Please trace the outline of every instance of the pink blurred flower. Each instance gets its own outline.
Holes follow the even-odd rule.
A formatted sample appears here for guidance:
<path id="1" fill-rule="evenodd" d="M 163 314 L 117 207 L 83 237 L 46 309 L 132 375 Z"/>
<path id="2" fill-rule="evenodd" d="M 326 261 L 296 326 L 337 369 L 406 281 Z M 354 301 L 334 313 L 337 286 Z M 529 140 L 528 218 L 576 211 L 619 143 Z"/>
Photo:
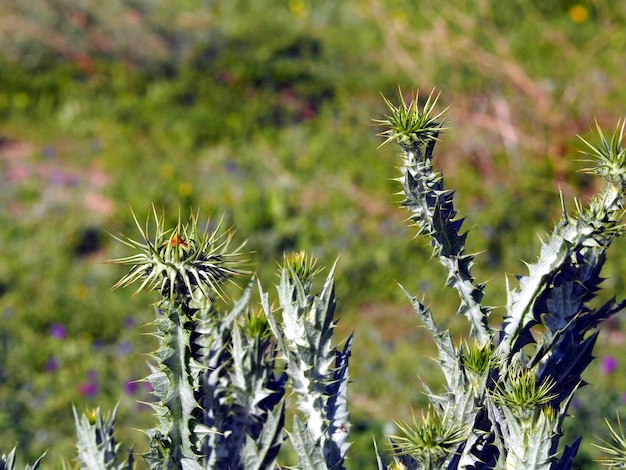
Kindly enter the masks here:
<path id="1" fill-rule="evenodd" d="M 78 393 L 83 396 L 90 397 L 96 396 L 98 393 L 98 387 L 97 383 L 91 382 L 85 382 L 78 385 L 77 388 Z"/>
<path id="2" fill-rule="evenodd" d="M 94 369 L 87 371 L 87 381 L 79 384 L 77 388 L 78 393 L 83 396 L 90 397 L 96 396 L 98 394 L 97 373 Z"/>

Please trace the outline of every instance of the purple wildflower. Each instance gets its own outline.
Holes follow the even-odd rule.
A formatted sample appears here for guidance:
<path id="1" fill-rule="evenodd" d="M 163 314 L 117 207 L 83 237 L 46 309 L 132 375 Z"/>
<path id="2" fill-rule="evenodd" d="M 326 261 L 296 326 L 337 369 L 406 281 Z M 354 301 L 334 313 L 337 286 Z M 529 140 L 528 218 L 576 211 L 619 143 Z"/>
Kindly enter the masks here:
<path id="1" fill-rule="evenodd" d="M 133 317 L 132 316 L 128 316 L 124 318 L 123 325 L 125 329 L 130 329 L 134 327 L 135 325 L 135 321 Z"/>
<path id="2" fill-rule="evenodd" d="M 88 397 L 92 397 L 98 394 L 97 371 L 92 369 L 87 372 L 87 381 L 81 383 L 77 386 L 77 390 L 80 395 Z"/>
<path id="3" fill-rule="evenodd" d="M 133 349 L 133 347 L 131 343 L 127 341 L 123 341 L 119 343 L 117 347 L 117 351 L 119 355 L 127 355 L 131 353 Z"/>
<path id="4" fill-rule="evenodd" d="M 238 172 L 238 167 L 237 163 L 233 160 L 227 160 L 223 165 L 226 172 L 230 174 L 234 174 Z"/>
<path id="5" fill-rule="evenodd" d="M 617 367 L 617 361 L 615 357 L 611 356 L 604 356 L 601 361 L 600 365 L 601 371 L 604 375 L 609 375 L 615 372 L 615 371 Z"/>
<path id="6" fill-rule="evenodd" d="M 133 380 L 129 381 L 127 381 L 124 385 L 124 390 L 127 394 L 134 395 L 137 391 L 138 386 L 137 381 Z"/>
<path id="7" fill-rule="evenodd" d="M 79 184 L 80 180 L 80 176 L 76 174 L 68 174 L 66 178 L 66 185 L 69 186 L 75 186 Z"/>
<path id="8" fill-rule="evenodd" d="M 63 324 L 59 323 L 56 323 L 51 325 L 49 329 L 49 333 L 52 338 L 61 340 L 66 338 L 67 334 L 66 328 Z"/>
<path id="9" fill-rule="evenodd" d="M 52 356 L 47 360 L 45 367 L 45 370 L 50 373 L 54 372 L 58 369 L 59 365 L 59 363 L 56 357 Z"/>

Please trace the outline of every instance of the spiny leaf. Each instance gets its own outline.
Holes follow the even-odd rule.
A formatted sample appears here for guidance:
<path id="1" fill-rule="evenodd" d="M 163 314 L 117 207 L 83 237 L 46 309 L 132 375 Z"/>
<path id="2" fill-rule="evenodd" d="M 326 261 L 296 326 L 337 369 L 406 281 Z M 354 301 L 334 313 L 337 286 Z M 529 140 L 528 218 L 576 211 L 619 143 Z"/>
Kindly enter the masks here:
<path id="1" fill-rule="evenodd" d="M 315 440 L 311 433 L 308 426 L 303 423 L 297 415 L 294 416 L 293 429 L 290 438 L 297 456 L 300 470 L 330 470 L 325 461 L 319 441 Z"/>

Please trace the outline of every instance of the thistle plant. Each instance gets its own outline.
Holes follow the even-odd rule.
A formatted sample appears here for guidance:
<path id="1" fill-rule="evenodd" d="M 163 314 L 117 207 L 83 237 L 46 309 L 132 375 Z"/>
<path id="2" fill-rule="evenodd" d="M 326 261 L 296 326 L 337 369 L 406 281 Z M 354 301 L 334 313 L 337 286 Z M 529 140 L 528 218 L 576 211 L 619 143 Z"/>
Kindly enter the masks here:
<path id="1" fill-rule="evenodd" d="M 598 306 L 593 302 L 600 288 L 600 275 L 610 244 L 625 232 L 623 222 L 626 181 L 626 151 L 622 145 L 626 120 L 607 139 L 598 126 L 599 145 L 583 139 L 589 174 L 603 177 L 608 185 L 585 206 L 576 200 L 572 214 L 565 210 L 541 248 L 539 258 L 515 286 L 507 285 L 506 317 L 498 327 L 491 323 L 493 307 L 483 304 L 485 285 L 475 281 L 472 271 L 475 255 L 465 252 L 467 234 L 454 206 L 454 192 L 445 187 L 443 175 L 434 167 L 434 148 L 445 128 L 445 111 L 436 112 L 438 97 L 432 93 L 420 107 L 417 94 L 408 103 L 401 95 L 398 106 L 385 99 L 390 114 L 379 121 L 386 144 L 395 143 L 400 146 L 403 202 L 419 235 L 429 238 L 434 255 L 447 272 L 446 285 L 458 294 L 458 313 L 468 320 L 470 336 L 455 346 L 448 331 L 439 329 L 433 312 L 415 296 L 405 291 L 424 327 L 433 337 L 446 384 L 438 393 L 423 384 L 431 406 L 421 419 L 397 423 L 398 434 L 388 437 L 393 460 L 388 466 L 376 442 L 374 455 L 379 469 L 570 469 L 582 438 L 562 446 L 563 422 L 589 363 L 601 323 L 626 308 L 626 301 L 610 300 Z M 158 339 L 145 380 L 153 389 L 156 426 L 145 431 L 150 449 L 141 457 L 151 470 L 256 470 L 277 468 L 281 448 L 290 440 L 301 470 L 343 470 L 348 457 L 350 424 L 348 389 L 352 335 L 342 343 L 332 339 L 336 324 L 335 265 L 331 267 L 318 292 L 315 280 L 322 270 L 306 252 L 284 255 L 274 302 L 258 280 L 246 271 L 243 245 L 233 246 L 234 232 L 192 213 L 187 221 L 166 229 L 165 218 L 154 210 L 144 225 L 132 214 L 141 237 L 113 236 L 135 253 L 112 262 L 131 267 L 114 287 L 137 285 L 136 291 L 156 291 L 157 298 L 152 334 Z M 74 411 L 77 433 L 77 462 L 81 469 L 131 470 L 138 458 L 114 439 L 115 409 L 109 417 L 97 410 L 80 416 Z M 611 468 L 626 468 L 626 441 L 622 430 L 609 426 L 613 442 L 597 446 L 609 455 L 603 462 Z M 15 469 L 15 449 L 0 458 L 0 469 Z M 285 428 L 287 408 L 294 409 L 291 430 Z M 40 468 L 43 456 L 26 470 Z M 295 406 L 287 407 L 291 396 Z"/>
<path id="2" fill-rule="evenodd" d="M 302 469 L 342 469 L 348 447 L 347 435 L 350 427 L 346 396 L 350 338 L 341 351 L 331 345 L 335 307 L 333 268 L 318 295 L 313 292 L 313 279 L 319 272 L 315 260 L 302 253 L 286 256 L 281 270 L 278 288 L 279 312 L 272 308 L 268 296 L 253 277 L 229 310 L 223 312 L 219 305 L 227 301 L 224 283 L 245 275 L 241 246 L 231 249 L 232 231 L 221 232 L 220 223 L 212 231 L 209 221 L 200 226 L 198 214 L 192 214 L 188 223 L 179 222 L 174 229 L 165 229 L 163 219 L 153 210 L 154 233 L 150 233 L 150 221 L 143 226 L 134 218 L 142 239 L 138 240 L 120 236 L 115 238 L 138 253 L 112 262 L 130 266 L 130 270 L 114 287 L 139 284 L 137 290 L 156 290 L 159 295 L 154 336 L 159 340 L 159 348 L 153 354 L 152 373 L 145 379 L 153 388 L 156 401 L 151 403 L 158 421 L 154 428 L 146 431 L 151 449 L 143 456 L 150 469 L 274 469 L 279 451 L 287 436 L 284 429 L 286 392 L 288 385 L 296 395 L 299 414 L 294 417 L 294 429 L 289 435 Z M 83 450 L 95 440 L 84 417 L 76 422 L 79 435 L 79 459 L 83 464 L 88 457 Z M 252 294 L 257 283 L 261 300 L 260 308 L 251 307 Z M 101 449 L 94 458 L 103 459 Z M 285 370 L 277 366 L 279 358 Z"/>
<path id="3" fill-rule="evenodd" d="M 601 323 L 624 309 L 626 302 L 613 299 L 595 308 L 591 303 L 600 288 L 600 273 L 610 244 L 625 232 L 623 224 L 626 151 L 622 146 L 624 122 L 608 140 L 598 127 L 600 145 L 584 141 L 588 163 L 587 173 L 602 176 L 607 182 L 606 188 L 585 207 L 577 200 L 572 215 L 563 208 L 563 216 L 542 246 L 538 261 L 528 265 L 529 273 L 520 277 L 517 286 L 507 285 L 506 315 L 500 328 L 489 324 L 492 307 L 482 304 L 485 285 L 474 281 L 471 270 L 475 256 L 464 252 L 467 232 L 462 231 L 463 219 L 458 217 L 454 205 L 454 192 L 445 187 L 443 175 L 433 166 L 434 148 L 444 127 L 444 112 L 435 113 L 437 98 L 432 93 L 421 108 L 416 94 L 408 104 L 400 92 L 400 105 L 395 105 L 385 98 L 390 113 L 376 122 L 383 127 L 384 144 L 395 143 L 400 146 L 402 161 L 400 181 L 404 198 L 403 204 L 421 235 L 429 237 L 434 255 L 447 270 L 447 285 L 459 294 L 459 310 L 469 321 L 471 340 L 456 348 L 449 333 L 438 328 L 429 309 L 416 297 L 407 293 L 418 316 L 435 341 L 438 351 L 438 359 L 446 381 L 445 392 L 436 394 L 425 386 L 432 408 L 422 422 L 398 426 L 403 435 L 390 438 L 395 454 L 394 466 L 398 468 L 502 468 L 569 469 L 580 443 L 578 439 L 559 453 L 562 426 L 572 397 L 583 381 L 581 375 L 592 360 L 592 352 Z M 388 468 L 378 454 L 379 469 Z"/>

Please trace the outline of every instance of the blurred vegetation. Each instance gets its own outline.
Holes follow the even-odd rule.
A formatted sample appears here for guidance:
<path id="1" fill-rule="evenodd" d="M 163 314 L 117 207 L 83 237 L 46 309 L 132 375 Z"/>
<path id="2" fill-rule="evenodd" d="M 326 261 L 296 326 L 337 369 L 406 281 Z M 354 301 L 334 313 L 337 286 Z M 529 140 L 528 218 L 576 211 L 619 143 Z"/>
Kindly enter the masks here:
<path id="1" fill-rule="evenodd" d="M 0 347 L 0 445 L 7 450 L 16 443 L 31 462 L 46 448 L 49 468 L 74 455 L 71 406 L 112 408 L 119 401 L 119 437 L 142 451 L 143 435 L 135 430 L 152 420 L 141 400 L 150 400 L 143 384 L 131 382 L 147 375 L 146 355 L 154 347 L 147 324 L 153 316 L 152 297 L 109 290 L 123 272 L 103 261 L 127 254 L 105 232 L 134 234 L 129 205 L 140 215 L 147 214 L 152 203 L 174 221 L 191 206 L 235 226 L 267 290 L 275 281 L 276 262 L 285 250 L 307 249 L 329 266 L 339 255 L 338 284 L 343 330 L 356 330 L 350 395 L 354 426 L 350 468 L 373 468 L 372 434 L 381 437 L 384 426 L 426 404 L 417 375 L 433 381 L 432 350 L 396 282 L 432 301 L 434 313 L 460 337 L 466 325 L 454 316 L 456 298 L 443 288 L 443 272 L 430 259 L 430 249 L 404 221 L 406 214 L 397 206 L 395 157 L 391 148 L 382 148 L 371 120 L 385 111 L 380 93 L 394 100 L 398 90 L 442 90 L 442 106 L 451 105 L 449 129 L 439 145 L 439 161 L 472 229 L 468 246 L 481 254 L 475 273 L 489 283 L 486 300 L 502 306 L 503 273 L 525 273 L 524 260 L 535 260 L 539 234 L 547 232 L 560 211 L 559 190 L 569 208 L 573 198 L 591 195 L 598 182 L 579 173 L 577 134 L 587 136 L 594 119 L 610 131 L 626 108 L 626 62 L 626 4 L 619 0 L 554 1 L 404 0 L 164 1 L 0 0 Z M 613 418 L 626 393 L 625 365 L 619 362 L 615 371 L 592 370 L 573 411 L 579 419 L 571 435 L 589 430 L 580 468 L 592 460 L 591 433 L 604 434 L 603 418 Z M 616 245 L 605 272 L 607 290 L 621 295 L 626 290 L 623 269 L 626 245 Z M 620 319 L 607 327 L 596 355 L 617 357 L 625 339 Z M 603 410 L 594 411 L 600 393 Z"/>

